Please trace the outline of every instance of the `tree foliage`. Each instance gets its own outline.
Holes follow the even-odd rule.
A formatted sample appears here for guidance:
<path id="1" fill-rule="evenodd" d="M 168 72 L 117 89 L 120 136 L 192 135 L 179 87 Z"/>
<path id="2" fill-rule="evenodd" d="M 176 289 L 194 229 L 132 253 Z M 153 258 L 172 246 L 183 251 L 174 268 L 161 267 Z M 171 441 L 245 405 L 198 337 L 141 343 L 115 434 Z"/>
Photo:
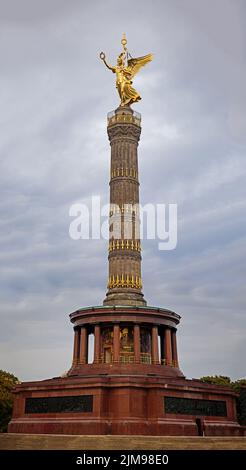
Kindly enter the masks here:
<path id="1" fill-rule="evenodd" d="M 232 381 L 230 377 L 220 375 L 217 375 L 213 376 L 205 376 L 200 378 L 201 381 L 212 385 L 227 386 L 231 388 L 234 391 L 238 393 L 240 392 L 240 387 L 244 385 L 245 387 L 246 385 L 246 378 L 244 378 L 234 381 Z"/>
<path id="2" fill-rule="evenodd" d="M 14 376 L 14 375 L 0 369 L 0 432 L 6 432 L 8 423 L 10 421 L 12 414 L 13 402 L 14 398 L 12 393 L 13 389 L 19 382 L 18 378 Z"/>
<path id="3" fill-rule="evenodd" d="M 205 376 L 200 378 L 201 381 L 207 383 L 212 384 L 210 385 L 228 386 L 232 388 L 232 383 L 230 377 L 220 375 L 217 375 L 213 376 Z"/>
<path id="4" fill-rule="evenodd" d="M 233 390 L 239 393 L 240 391 L 241 386 L 246 386 L 246 378 L 242 378 L 244 379 L 240 379 L 234 382 L 232 382 L 232 386 Z"/>

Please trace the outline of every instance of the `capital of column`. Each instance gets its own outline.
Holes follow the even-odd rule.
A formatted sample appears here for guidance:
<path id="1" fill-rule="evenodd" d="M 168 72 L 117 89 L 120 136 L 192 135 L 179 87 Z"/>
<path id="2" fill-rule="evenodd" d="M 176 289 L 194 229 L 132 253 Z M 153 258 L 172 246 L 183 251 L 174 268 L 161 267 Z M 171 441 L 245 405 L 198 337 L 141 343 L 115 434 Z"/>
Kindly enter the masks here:
<path id="1" fill-rule="evenodd" d="M 141 130 L 141 115 L 135 111 L 134 111 L 129 107 L 120 107 L 113 111 L 108 114 L 108 122 L 107 129 L 110 142 L 118 138 L 125 138 L 130 140 L 132 139 L 138 142 L 140 136 Z"/>
<path id="2" fill-rule="evenodd" d="M 109 139 L 111 143 L 115 141 L 116 140 L 121 139 L 123 138 L 131 141 L 137 144 L 140 138 L 141 130 L 141 128 L 136 126 L 136 125 L 129 123 L 118 123 L 107 128 L 108 132 Z"/>

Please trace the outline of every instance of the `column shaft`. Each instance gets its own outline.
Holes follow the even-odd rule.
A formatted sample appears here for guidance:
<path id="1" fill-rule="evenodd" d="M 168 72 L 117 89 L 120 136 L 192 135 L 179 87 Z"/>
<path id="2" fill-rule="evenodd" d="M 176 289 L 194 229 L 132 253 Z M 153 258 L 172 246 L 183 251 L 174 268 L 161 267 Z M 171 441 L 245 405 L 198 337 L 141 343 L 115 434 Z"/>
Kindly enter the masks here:
<path id="1" fill-rule="evenodd" d="M 100 357 L 101 341 L 100 326 L 98 325 L 96 325 L 94 331 L 94 363 L 99 363 L 100 361 Z"/>
<path id="2" fill-rule="evenodd" d="M 141 132 L 140 117 L 136 119 L 134 112 L 129 106 L 115 110 L 114 115 L 109 117 L 107 129 L 111 146 L 110 209 L 109 226 L 110 224 L 109 251 L 109 266 L 108 289 L 103 305 L 146 305 L 142 291 L 141 264 L 141 241 L 139 237 L 139 215 L 135 214 L 139 201 L 138 160 L 137 148 Z"/>
<path id="3" fill-rule="evenodd" d="M 164 342 L 165 360 L 165 365 L 171 366 L 172 364 L 172 353 L 171 334 L 171 330 L 168 328 L 165 329 L 164 338 Z"/>
<path id="4" fill-rule="evenodd" d="M 77 329 L 75 329 L 74 332 L 74 341 L 73 358 L 73 365 L 77 365 L 79 357 L 79 347 L 80 331 Z"/>
<path id="5" fill-rule="evenodd" d="M 87 331 L 86 327 L 81 327 L 80 344 L 80 356 L 79 360 L 80 364 L 86 364 L 87 362 L 87 342 L 88 340 L 87 335 Z"/>
<path id="6" fill-rule="evenodd" d="M 153 326 L 152 329 L 152 349 L 151 347 L 152 355 L 152 363 L 155 364 L 159 364 L 159 360 L 158 343 L 158 328 L 157 326 Z"/>
<path id="7" fill-rule="evenodd" d="M 171 334 L 172 338 L 172 346 L 173 364 L 175 367 L 179 367 L 178 360 L 177 344 L 176 331 L 174 330 L 173 329 Z"/>
<path id="8" fill-rule="evenodd" d="M 135 363 L 140 363 L 140 326 L 138 325 L 134 325 L 134 353 Z"/>
<path id="9" fill-rule="evenodd" d="M 117 323 L 115 326 L 114 324 L 113 335 L 113 362 L 118 363 L 120 359 L 120 327 Z"/>

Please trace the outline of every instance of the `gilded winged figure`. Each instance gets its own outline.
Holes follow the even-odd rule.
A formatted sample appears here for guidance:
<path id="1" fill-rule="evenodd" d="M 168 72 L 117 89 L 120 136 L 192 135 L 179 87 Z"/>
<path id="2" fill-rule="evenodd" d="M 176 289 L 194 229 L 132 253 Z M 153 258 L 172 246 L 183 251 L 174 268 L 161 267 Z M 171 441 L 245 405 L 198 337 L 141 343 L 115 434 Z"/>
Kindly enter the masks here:
<path id="1" fill-rule="evenodd" d="M 116 87 L 118 91 L 121 101 L 121 106 L 129 106 L 133 103 L 138 102 L 141 98 L 140 94 L 132 87 L 132 81 L 134 77 L 142 67 L 152 60 L 153 56 L 150 54 L 141 57 L 135 58 L 129 57 L 130 55 L 126 48 L 126 40 L 123 36 L 122 43 L 124 51 L 120 53 L 118 57 L 116 66 L 112 66 L 107 63 L 105 54 L 102 51 L 99 56 L 109 70 L 116 74 Z"/>

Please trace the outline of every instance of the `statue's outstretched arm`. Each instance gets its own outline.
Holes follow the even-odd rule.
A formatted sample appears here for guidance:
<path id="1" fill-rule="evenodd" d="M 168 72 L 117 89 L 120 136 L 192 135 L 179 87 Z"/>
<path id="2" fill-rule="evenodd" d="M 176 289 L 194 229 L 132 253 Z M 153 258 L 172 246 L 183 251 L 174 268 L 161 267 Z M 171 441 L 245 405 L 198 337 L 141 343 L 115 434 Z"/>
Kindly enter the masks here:
<path id="1" fill-rule="evenodd" d="M 113 72 L 114 74 L 115 72 L 115 67 L 110 66 L 106 61 L 106 57 L 104 53 L 102 52 L 101 51 L 100 56 L 101 60 L 103 61 L 107 68 Z"/>

